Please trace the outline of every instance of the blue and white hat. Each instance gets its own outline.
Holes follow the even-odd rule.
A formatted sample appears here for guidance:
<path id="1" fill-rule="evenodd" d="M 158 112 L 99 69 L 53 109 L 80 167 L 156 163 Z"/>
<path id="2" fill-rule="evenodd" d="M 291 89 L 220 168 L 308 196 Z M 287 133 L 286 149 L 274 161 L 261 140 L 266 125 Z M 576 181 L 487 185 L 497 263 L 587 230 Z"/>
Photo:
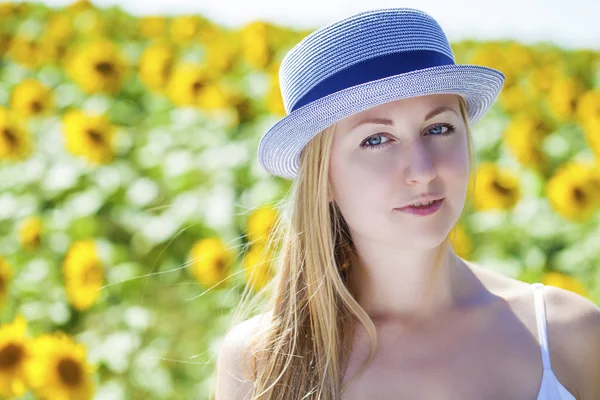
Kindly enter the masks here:
<path id="1" fill-rule="evenodd" d="M 294 180 L 298 171 L 301 151 L 311 138 L 330 125 L 350 115 L 384 103 L 404 98 L 434 94 L 457 94 L 465 99 L 469 123 L 473 125 L 484 116 L 501 91 L 506 76 L 496 69 L 477 65 L 455 64 L 454 56 L 447 37 L 437 22 L 428 13 L 410 8 L 385 8 L 364 11 L 315 30 L 292 48 L 283 58 L 279 72 L 280 87 L 287 115 L 277 122 L 263 135 L 258 146 L 258 161 L 268 173 Z"/>

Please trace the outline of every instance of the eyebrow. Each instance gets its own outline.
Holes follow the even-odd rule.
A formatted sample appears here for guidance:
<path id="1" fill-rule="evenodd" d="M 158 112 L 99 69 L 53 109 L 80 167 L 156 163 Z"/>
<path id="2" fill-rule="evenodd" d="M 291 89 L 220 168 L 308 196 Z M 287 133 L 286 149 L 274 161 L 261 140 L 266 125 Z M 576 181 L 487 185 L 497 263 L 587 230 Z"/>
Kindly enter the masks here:
<path id="1" fill-rule="evenodd" d="M 395 125 L 391 119 L 383 118 L 375 117 L 377 118 L 371 118 L 365 119 L 353 126 L 350 130 L 354 130 L 359 126 L 370 123 L 391 126 Z M 425 117 L 424 122 L 442 113 L 447 111 L 451 111 L 458 115 L 458 114 L 454 108 L 447 106 L 440 106 L 430 111 Z"/>

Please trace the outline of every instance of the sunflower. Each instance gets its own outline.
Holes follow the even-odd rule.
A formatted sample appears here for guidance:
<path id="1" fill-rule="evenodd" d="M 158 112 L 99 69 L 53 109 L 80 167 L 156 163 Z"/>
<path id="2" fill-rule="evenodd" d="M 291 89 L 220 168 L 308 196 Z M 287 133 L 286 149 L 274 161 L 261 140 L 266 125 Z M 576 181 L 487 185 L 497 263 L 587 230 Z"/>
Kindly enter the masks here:
<path id="1" fill-rule="evenodd" d="M 460 257 L 464 259 L 468 260 L 471 254 L 472 250 L 472 243 L 471 239 L 466 232 L 462 225 L 457 224 L 453 230 L 450 235 L 450 240 L 456 254 Z"/>
<path id="2" fill-rule="evenodd" d="M 551 112 L 558 121 L 563 122 L 571 120 L 574 116 L 577 106 L 577 101 L 579 97 L 585 90 L 584 85 L 574 77 L 570 76 L 564 76 L 554 81 L 546 98 Z"/>
<path id="3" fill-rule="evenodd" d="M 86 348 L 61 331 L 50 334 L 43 334 L 31 340 L 31 360 L 26 367 L 29 384 L 32 391 L 41 398 L 48 399 L 77 400 L 89 400 L 93 399 L 95 389 L 92 377 L 96 371 L 96 367 L 89 364 L 86 358 Z"/>
<path id="4" fill-rule="evenodd" d="M 172 47 L 165 43 L 154 43 L 146 48 L 143 52 L 140 58 L 139 69 L 140 79 L 150 88 L 157 91 L 161 91 L 167 84 L 175 58 L 175 52 Z"/>
<path id="5" fill-rule="evenodd" d="M 481 45 L 477 47 L 469 63 L 490 67 L 502 71 L 505 76 L 504 88 L 506 89 L 516 84 L 517 79 L 517 75 L 508 62 L 505 54 L 505 50 L 501 44 L 489 42 Z"/>
<path id="6" fill-rule="evenodd" d="M 179 106 L 197 106 L 203 94 L 202 90 L 209 82 L 213 76 L 210 71 L 196 63 L 186 62 L 181 62 L 176 65 L 169 79 L 166 89 L 166 93 L 173 103 Z"/>
<path id="7" fill-rule="evenodd" d="M 263 22 L 255 21 L 243 27 L 240 32 L 240 37 L 242 57 L 252 68 L 261 69 L 267 66 L 272 56 L 268 41 L 269 25 Z"/>
<path id="8" fill-rule="evenodd" d="M 600 116 L 595 117 L 589 117 L 584 120 L 581 125 L 582 125 L 587 143 L 597 158 L 600 158 Z"/>
<path id="9" fill-rule="evenodd" d="M 503 170 L 497 165 L 493 163 L 488 162 L 480 164 L 476 176 L 476 182 L 474 190 L 474 205 L 476 209 L 481 211 L 495 209 L 511 209 L 517 203 L 520 198 L 520 189 L 518 176 L 514 173 L 507 170 Z"/>
<path id="10" fill-rule="evenodd" d="M 37 41 L 31 38 L 20 36 L 16 36 L 11 41 L 8 47 L 7 54 L 13 61 L 27 68 L 35 68 L 39 66 L 41 61 L 39 56 L 41 47 Z"/>
<path id="11" fill-rule="evenodd" d="M 600 118 L 600 89 L 595 89 L 587 91 L 580 96 L 577 102 L 576 113 L 577 118 L 580 122 L 585 121 L 592 118 Z"/>
<path id="12" fill-rule="evenodd" d="M 541 118 L 534 113 L 529 113 L 525 114 L 521 113 L 511 119 L 509 124 L 503 134 L 503 141 L 510 154 L 521 164 L 539 171 L 545 171 L 548 166 L 548 160 L 542 150 L 541 145 L 544 138 L 551 132 L 552 128 Z"/>
<path id="13" fill-rule="evenodd" d="M 14 114 L 14 113 L 5 108 L 0 105 L 0 160 L 5 159 L 14 161 L 25 160 L 31 153 L 32 147 L 29 132 L 25 130 Z"/>
<path id="14" fill-rule="evenodd" d="M 587 290 L 584 286 L 579 280 L 572 276 L 556 271 L 551 271 L 544 274 L 542 278 L 542 282 L 544 285 L 553 286 L 568 290 L 576 293 L 586 297 L 588 296 Z"/>
<path id="15" fill-rule="evenodd" d="M 82 156 L 91 162 L 99 164 L 109 162 L 114 158 L 113 149 L 114 134 L 115 128 L 111 124 L 107 117 L 103 115 L 94 115 L 86 114 L 79 110 L 70 110 L 63 117 L 63 132 L 67 150 L 73 154 L 78 156 Z"/>
<path id="16" fill-rule="evenodd" d="M 229 268 L 233 258 L 233 254 L 225 246 L 221 239 L 215 237 L 202 239 L 196 242 L 191 249 L 191 271 L 196 280 L 202 285 L 210 287 L 214 285 L 223 286 L 224 282 L 222 282 L 226 273 Z"/>
<path id="17" fill-rule="evenodd" d="M 562 74 L 561 68 L 554 63 L 546 63 L 544 64 L 538 65 L 533 68 L 526 77 L 525 81 L 527 90 L 533 94 L 536 99 L 539 99 L 543 97 L 548 93 L 552 86 L 552 82 L 560 78 Z"/>
<path id="18" fill-rule="evenodd" d="M 256 245 L 252 245 L 244 257 L 242 264 L 245 278 L 248 284 L 254 291 L 258 291 L 264 287 L 273 277 L 272 266 L 272 252 L 267 251 L 265 247 L 261 244 Z"/>
<path id="19" fill-rule="evenodd" d="M 260 242 L 265 243 L 271 234 L 278 217 L 278 213 L 276 209 L 270 206 L 263 206 L 254 210 L 250 215 L 247 222 L 246 233 L 247 233 L 248 241 L 254 244 Z"/>
<path id="20" fill-rule="evenodd" d="M 22 247 L 28 249 L 34 249 L 39 247 L 41 242 L 41 234 L 42 224 L 41 219 L 37 216 L 32 216 L 27 218 L 22 221 L 19 227 L 19 242 Z"/>
<path id="21" fill-rule="evenodd" d="M 6 301 L 8 297 L 8 287 L 13 277 L 13 270 L 11 265 L 2 257 L 0 257 L 0 309 L 4 308 Z"/>
<path id="22" fill-rule="evenodd" d="M 52 15 L 47 22 L 44 29 L 44 37 L 50 39 L 55 42 L 64 43 L 68 42 L 73 36 L 74 32 L 73 21 L 72 17 L 66 13 L 61 12 L 57 12 Z"/>
<path id="23" fill-rule="evenodd" d="M 96 39 L 81 48 L 77 51 L 72 52 L 67 56 L 66 67 L 68 75 L 88 94 L 97 93 L 116 94 L 120 90 L 124 80 L 126 71 L 126 62 L 117 45 L 111 41 L 106 39 Z"/>
<path id="24" fill-rule="evenodd" d="M 546 189 L 549 202 L 552 207 L 558 214 L 567 219 L 576 222 L 581 222 L 586 220 L 592 216 L 597 210 L 600 203 L 600 192 L 597 173 L 593 165 L 589 163 L 577 162 L 571 161 L 560 166 L 552 177 L 548 180 Z"/>
<path id="25" fill-rule="evenodd" d="M 54 106 L 52 94 L 49 88 L 37 80 L 31 78 L 27 78 L 15 86 L 12 91 L 10 101 L 11 107 L 16 113 L 25 118 L 45 114 L 52 110 Z"/>
<path id="26" fill-rule="evenodd" d="M 513 114 L 523 110 L 524 109 L 532 109 L 537 105 L 537 101 L 534 96 L 534 92 L 527 90 L 526 85 L 516 84 L 502 90 L 499 96 L 499 103 L 506 113 Z"/>
<path id="27" fill-rule="evenodd" d="M 281 93 L 280 84 L 278 76 L 278 64 L 273 64 L 269 73 L 269 85 L 268 90 L 266 96 L 266 103 L 268 112 L 277 116 L 285 116 L 286 112 L 284 104 Z"/>
<path id="28" fill-rule="evenodd" d="M 0 325 L 0 395 L 4 398 L 15 396 L 20 397 L 24 395 L 29 385 L 28 379 L 27 368 L 31 356 L 29 347 L 30 339 L 26 337 L 27 321 L 23 316 L 17 315 L 12 322 L 8 324 Z"/>
<path id="29" fill-rule="evenodd" d="M 206 51 L 206 57 L 204 62 L 207 68 L 221 74 L 229 72 L 232 68 L 237 59 L 238 54 L 240 50 L 238 41 L 236 39 L 232 34 L 221 32 L 216 29 L 211 38 L 207 39 L 204 44 Z"/>
<path id="30" fill-rule="evenodd" d="M 103 267 L 96 250 L 95 244 L 93 240 L 82 240 L 75 242 L 70 246 L 62 266 L 62 270 L 65 282 L 65 287 L 69 301 L 75 309 L 81 311 L 87 309 L 92 306 L 99 296 L 99 290 L 103 284 L 104 274 Z"/>
<path id="31" fill-rule="evenodd" d="M 144 16 L 139 19 L 139 28 L 141 36 L 145 38 L 155 38 L 161 36 L 166 32 L 167 24 L 167 20 L 162 16 Z"/>
<path id="32" fill-rule="evenodd" d="M 184 44 L 190 41 L 195 38 L 199 31 L 201 27 L 201 20 L 198 16 L 190 15 L 183 15 L 175 17 L 171 22 L 170 29 L 170 34 L 173 41 L 178 44 Z"/>

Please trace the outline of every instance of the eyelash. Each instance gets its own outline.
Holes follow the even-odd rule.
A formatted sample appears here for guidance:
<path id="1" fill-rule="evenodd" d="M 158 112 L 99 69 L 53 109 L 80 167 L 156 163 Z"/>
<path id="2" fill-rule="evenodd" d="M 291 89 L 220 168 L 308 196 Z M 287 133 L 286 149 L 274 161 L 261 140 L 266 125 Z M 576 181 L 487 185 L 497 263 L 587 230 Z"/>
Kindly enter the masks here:
<path id="1" fill-rule="evenodd" d="M 392 142 L 389 139 L 387 142 L 374 145 L 367 145 L 368 141 L 372 138 L 378 136 L 385 136 L 381 134 L 376 134 L 368 137 L 360 144 L 360 147 L 364 149 L 371 149 L 371 150 L 384 147 Z M 447 123 L 440 123 L 432 126 L 427 130 L 445 126 L 449 129 L 445 133 L 435 134 L 432 136 L 447 136 L 452 135 L 455 131 L 455 126 L 451 124 Z"/>

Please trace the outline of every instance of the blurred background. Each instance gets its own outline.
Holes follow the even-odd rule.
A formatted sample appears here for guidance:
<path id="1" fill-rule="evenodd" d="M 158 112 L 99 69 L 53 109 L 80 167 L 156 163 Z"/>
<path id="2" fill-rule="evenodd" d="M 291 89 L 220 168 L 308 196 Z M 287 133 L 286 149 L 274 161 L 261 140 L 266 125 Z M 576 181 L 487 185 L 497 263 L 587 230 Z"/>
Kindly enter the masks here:
<path id="1" fill-rule="evenodd" d="M 0 399 L 208 399 L 213 391 L 215 354 L 244 288 L 259 291 L 274 274 L 263 245 L 277 216 L 274 205 L 286 192 L 291 182 L 265 173 L 255 155 L 261 135 L 285 114 L 278 85 L 278 64 L 289 49 L 318 26 L 371 7 L 406 6 L 423 9 L 438 20 L 450 39 L 457 62 L 496 67 L 506 75 L 505 87 L 488 115 L 472 128 L 478 163 L 478 183 L 453 245 L 461 257 L 527 282 L 540 282 L 574 291 L 600 305 L 600 45 L 600 3 L 593 1 L 507 1 L 493 5 L 475 1 L 335 2 L 302 1 L 292 5 L 266 0 L 251 2 L 203 2 L 172 0 L 165 2 L 129 1 L 94 1 L 0 2 Z"/>

